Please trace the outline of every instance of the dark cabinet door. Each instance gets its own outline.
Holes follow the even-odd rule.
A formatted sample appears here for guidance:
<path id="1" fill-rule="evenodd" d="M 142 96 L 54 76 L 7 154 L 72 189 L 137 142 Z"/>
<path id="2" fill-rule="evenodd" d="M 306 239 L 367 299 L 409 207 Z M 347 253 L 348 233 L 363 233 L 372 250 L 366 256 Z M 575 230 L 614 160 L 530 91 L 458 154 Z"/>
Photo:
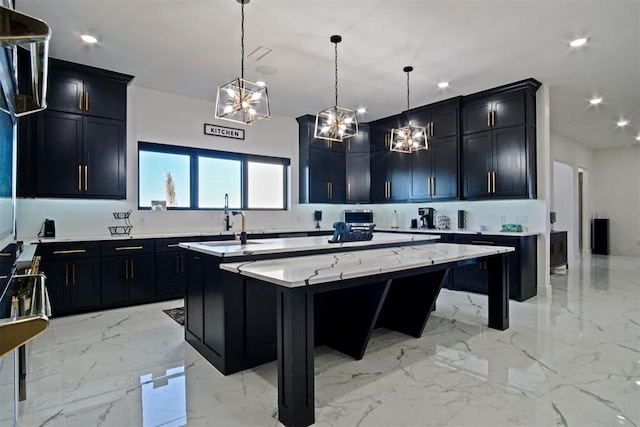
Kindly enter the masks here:
<path id="1" fill-rule="evenodd" d="M 421 150 L 411 154 L 412 172 L 411 199 L 415 201 L 426 200 L 431 198 L 431 180 L 433 173 L 432 166 L 433 160 L 433 150 L 434 144 L 431 143 L 428 150 Z"/>
<path id="2" fill-rule="evenodd" d="M 370 156 L 368 152 L 363 153 L 357 152 L 352 153 L 348 152 L 346 156 L 346 169 L 347 189 L 346 202 L 351 203 L 368 203 L 370 200 Z"/>
<path id="3" fill-rule="evenodd" d="M 458 290 L 481 293 L 487 294 L 488 290 L 488 277 L 487 270 L 485 266 L 486 261 L 481 261 L 476 264 L 474 264 L 458 267 L 453 270 L 452 285 L 453 289 Z"/>
<path id="4" fill-rule="evenodd" d="M 359 135 L 348 139 L 343 143 L 345 145 L 345 149 L 347 153 L 369 153 L 369 127 L 366 123 L 359 126 Z"/>
<path id="5" fill-rule="evenodd" d="M 463 104 L 461 116 L 463 133 L 465 134 L 489 130 L 491 127 L 491 116 L 492 106 L 491 99 L 482 99 L 471 102 L 467 102 Z"/>
<path id="6" fill-rule="evenodd" d="M 371 178 L 370 197 L 372 203 L 383 203 L 387 201 L 387 177 L 386 173 L 387 165 L 387 157 L 391 154 L 387 151 L 382 150 L 380 151 L 373 151 L 371 154 L 370 166 L 371 170 Z"/>
<path id="7" fill-rule="evenodd" d="M 68 285 L 69 295 L 69 302 L 70 306 L 73 311 L 82 311 L 99 307 L 101 304 L 100 263 L 99 258 L 80 258 L 69 262 L 68 265 L 69 287 Z"/>
<path id="8" fill-rule="evenodd" d="M 82 168 L 82 145 L 83 135 L 82 116 L 78 115 L 46 110 L 38 115 L 37 122 L 36 153 L 36 191 L 38 195 L 49 196 L 81 195 L 83 191 Z"/>
<path id="9" fill-rule="evenodd" d="M 47 279 L 46 284 L 50 302 L 52 315 L 56 316 L 70 312 L 69 292 L 68 288 L 69 284 L 69 273 L 67 261 L 48 261 L 42 260 L 40 267 L 40 271 L 46 275 Z"/>
<path id="10" fill-rule="evenodd" d="M 436 109 L 432 112 L 431 119 L 431 126 L 429 136 L 432 138 L 450 137 L 458 134 L 458 108 L 446 108 L 442 109 Z"/>
<path id="11" fill-rule="evenodd" d="M 458 198 L 458 136 L 451 137 L 434 141 L 430 145 L 429 150 L 432 154 L 432 190 L 431 199 L 454 199 Z"/>
<path id="12" fill-rule="evenodd" d="M 388 193 L 388 200 L 393 201 L 404 201 L 408 200 L 410 196 L 411 176 L 411 154 L 405 153 L 390 153 L 387 160 L 387 176 L 390 183 Z"/>
<path id="13" fill-rule="evenodd" d="M 492 185 L 493 148 L 492 141 L 492 131 L 487 131 L 464 136 L 462 149 L 463 161 L 463 194 L 465 198 L 473 198 L 486 197 L 490 196 Z"/>
<path id="14" fill-rule="evenodd" d="M 493 150 L 494 156 L 493 197 L 500 197 L 504 198 L 515 197 L 526 197 L 528 189 L 527 184 L 527 160 L 525 126 L 517 126 L 493 131 L 494 148 Z"/>
<path id="15" fill-rule="evenodd" d="M 156 260 L 155 274 L 156 280 L 156 297 L 159 299 L 180 298 L 184 296 L 184 289 L 186 280 L 185 271 L 185 255 L 183 251 L 176 252 L 156 253 Z"/>
<path id="16" fill-rule="evenodd" d="M 341 152 L 326 150 L 310 149 L 309 157 L 310 203 L 343 203 L 346 195 L 345 184 L 345 165 L 344 154 Z"/>
<path id="17" fill-rule="evenodd" d="M 84 172 L 84 189 L 86 195 L 102 198 L 126 198 L 126 167 L 125 163 L 126 153 L 125 125 L 123 121 L 92 117 L 84 117 L 83 168 L 87 167 Z"/>
<path id="18" fill-rule="evenodd" d="M 54 111 L 82 114 L 83 108 L 83 97 L 84 87 L 83 80 L 73 75 L 58 71 L 55 67 L 51 67 L 48 78 L 47 93 L 47 111 L 56 110 Z"/>
<path id="19" fill-rule="evenodd" d="M 94 116 L 122 120 L 126 120 L 126 108 L 127 86 L 121 82 L 105 79 L 92 77 L 84 80 L 84 114 Z"/>
<path id="20" fill-rule="evenodd" d="M 494 114 L 492 125 L 493 128 L 499 128 L 520 125 L 524 124 L 526 119 L 525 112 L 525 92 L 516 92 L 514 93 L 508 93 L 494 97 L 492 103 L 492 107 Z"/>
<path id="21" fill-rule="evenodd" d="M 204 267 L 203 261 L 204 256 L 190 251 L 187 255 L 187 277 L 188 285 L 186 289 L 185 307 L 186 313 L 185 317 L 187 330 L 193 334 L 201 341 L 204 339 L 204 325 L 203 321 L 204 317 L 204 299 L 203 295 Z"/>
<path id="22" fill-rule="evenodd" d="M 129 261 L 127 257 L 121 256 L 102 257 L 102 301 L 105 306 L 109 306 L 125 304 L 129 301 L 129 295 L 128 282 L 130 271 Z"/>
<path id="23" fill-rule="evenodd" d="M 155 272 L 154 268 L 155 264 L 154 255 L 149 254 L 145 255 L 137 255 L 128 257 L 129 264 L 128 295 L 130 302 L 150 301 L 155 298 Z"/>

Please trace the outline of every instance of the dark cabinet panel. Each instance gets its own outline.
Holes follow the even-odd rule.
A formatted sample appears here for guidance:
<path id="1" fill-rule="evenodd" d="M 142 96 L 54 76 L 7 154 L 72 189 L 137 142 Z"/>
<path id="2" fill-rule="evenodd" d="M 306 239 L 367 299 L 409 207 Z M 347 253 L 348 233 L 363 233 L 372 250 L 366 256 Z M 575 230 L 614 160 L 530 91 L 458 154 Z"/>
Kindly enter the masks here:
<path id="1" fill-rule="evenodd" d="M 464 136 L 462 145 L 463 167 L 463 196 L 467 198 L 488 197 L 491 193 L 492 185 L 492 178 L 491 173 L 493 165 L 493 148 L 492 133 L 489 131 Z"/>
<path id="2" fill-rule="evenodd" d="M 371 201 L 375 203 L 396 202 L 400 202 L 409 200 L 411 188 L 411 163 L 412 159 L 411 154 L 403 153 L 396 153 L 388 151 L 373 152 L 371 158 Z"/>
<path id="3" fill-rule="evenodd" d="M 267 352 L 275 352 L 277 339 L 276 296 L 276 288 L 273 286 L 265 286 L 265 284 L 253 279 L 247 279 L 245 282 L 245 305 L 246 309 L 245 316 L 246 322 L 245 326 L 246 334 L 246 352 L 248 357 L 258 356 Z"/>
<path id="4" fill-rule="evenodd" d="M 78 115 L 46 110 L 37 115 L 36 165 L 25 165 L 36 174 L 36 194 L 43 196 L 61 196 L 66 195 L 79 196 L 83 194 L 82 144 L 83 138 L 83 117 Z"/>
<path id="5" fill-rule="evenodd" d="M 524 124 L 526 119 L 525 98 L 525 93 L 521 91 L 498 94 L 491 94 L 484 97 L 463 103 L 462 113 L 463 133 L 467 134 L 477 132 Z"/>
<path id="6" fill-rule="evenodd" d="M 591 229 L 591 244 L 592 254 L 609 255 L 609 219 L 601 218 L 597 218 L 592 220 Z"/>
<path id="7" fill-rule="evenodd" d="M 526 136 L 524 125 L 510 128 L 500 129 L 493 132 L 494 165 L 493 168 L 494 173 L 493 194 L 498 197 L 527 197 L 527 175 L 528 171 L 527 164 Z"/>
<path id="8" fill-rule="evenodd" d="M 156 281 L 156 295 L 157 299 L 161 299 L 180 298 L 184 296 L 184 291 L 186 278 L 185 267 L 185 254 L 183 250 L 160 253 L 156 253 L 156 267 L 155 271 Z"/>
<path id="9" fill-rule="evenodd" d="M 84 122 L 84 128 L 83 163 L 86 168 L 85 177 L 85 195 L 103 198 L 126 198 L 126 167 L 125 163 L 126 153 L 126 143 L 124 122 L 115 120 L 91 117 L 85 117 Z"/>
<path id="10" fill-rule="evenodd" d="M 185 300 L 185 328 L 201 341 L 204 335 L 204 297 L 203 293 L 204 273 L 204 256 L 194 252 L 187 252 L 187 277 L 188 285 L 186 289 Z"/>
<path id="11" fill-rule="evenodd" d="M 458 160 L 457 137 L 453 137 L 433 140 L 429 143 L 429 149 L 416 152 L 411 154 L 412 166 L 412 178 L 411 199 L 415 201 L 442 199 L 458 199 Z"/>
<path id="12" fill-rule="evenodd" d="M 52 65 L 50 67 L 47 90 L 47 106 L 48 110 L 81 114 L 83 109 L 84 85 L 82 79 L 66 73 L 58 71 Z"/>
<path id="13" fill-rule="evenodd" d="M 104 257 L 102 259 L 102 300 L 104 305 L 124 305 L 131 303 L 150 301 L 154 299 L 155 295 L 154 255 L 150 254 L 132 255 L 127 255 Z"/>
<path id="14" fill-rule="evenodd" d="M 126 120 L 127 85 L 120 82 L 101 78 L 91 77 L 84 80 L 84 86 L 85 95 L 84 104 L 84 114 L 99 117 L 110 118 L 118 120 Z"/>
<path id="15" fill-rule="evenodd" d="M 98 258 L 80 258 L 60 260 L 54 260 L 46 257 L 39 268 L 47 277 L 47 288 L 49 293 L 52 312 L 54 316 L 75 312 L 80 312 L 98 308 L 101 304 L 100 283 L 100 263 Z"/>
<path id="16" fill-rule="evenodd" d="M 369 153 L 369 124 L 359 124 L 359 135 L 350 138 L 346 140 L 343 144 L 345 144 L 345 149 L 347 153 Z"/>
<path id="17" fill-rule="evenodd" d="M 309 149 L 309 203 L 343 203 L 345 199 L 345 164 L 344 153 L 326 150 Z"/>
<path id="18" fill-rule="evenodd" d="M 353 153 L 349 152 L 346 156 L 347 193 L 346 202 L 351 203 L 366 203 L 370 201 L 370 187 L 371 183 L 370 172 L 370 155 L 368 152 L 364 153 L 358 152 Z"/>
<path id="19" fill-rule="evenodd" d="M 568 267 L 567 252 L 567 231 L 552 231 L 550 234 L 550 268 L 552 269 L 564 266 Z"/>

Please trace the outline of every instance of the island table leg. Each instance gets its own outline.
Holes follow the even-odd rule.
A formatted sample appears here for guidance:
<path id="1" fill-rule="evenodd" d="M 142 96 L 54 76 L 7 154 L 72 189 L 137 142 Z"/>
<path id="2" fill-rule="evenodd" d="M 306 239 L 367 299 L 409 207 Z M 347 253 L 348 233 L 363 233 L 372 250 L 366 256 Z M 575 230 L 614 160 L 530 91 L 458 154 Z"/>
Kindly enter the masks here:
<path id="1" fill-rule="evenodd" d="M 504 330 L 509 329 L 509 279 L 507 253 L 493 256 L 487 258 L 488 268 L 488 326 L 493 329 Z"/>
<path id="2" fill-rule="evenodd" d="M 278 417 L 281 423 L 288 427 L 307 427 L 315 422 L 314 381 L 314 294 L 305 288 L 287 288 L 279 287 L 277 293 L 277 329 L 278 405 Z"/>

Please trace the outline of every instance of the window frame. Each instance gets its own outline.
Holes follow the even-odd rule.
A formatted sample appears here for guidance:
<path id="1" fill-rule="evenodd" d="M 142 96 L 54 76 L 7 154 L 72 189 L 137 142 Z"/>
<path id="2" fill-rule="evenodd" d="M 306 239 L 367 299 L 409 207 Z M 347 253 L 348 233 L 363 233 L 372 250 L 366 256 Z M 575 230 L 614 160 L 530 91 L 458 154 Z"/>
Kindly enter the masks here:
<path id="1" fill-rule="evenodd" d="M 151 206 L 140 206 L 140 151 L 182 155 L 188 155 L 190 159 L 190 184 L 189 193 L 190 207 L 167 207 L 167 210 L 180 211 L 195 211 L 199 210 L 210 211 L 220 211 L 224 208 L 208 208 L 200 207 L 198 198 L 199 190 L 198 158 L 205 157 L 228 160 L 236 160 L 241 162 L 240 180 L 241 202 L 240 210 L 263 211 L 285 211 L 289 209 L 288 181 L 291 158 L 275 157 L 241 153 L 165 144 L 143 141 L 138 141 L 138 165 L 137 180 L 138 192 L 137 199 L 138 210 L 151 210 Z M 248 161 L 255 162 L 281 165 L 283 169 L 282 191 L 284 204 L 282 208 L 248 208 Z"/>

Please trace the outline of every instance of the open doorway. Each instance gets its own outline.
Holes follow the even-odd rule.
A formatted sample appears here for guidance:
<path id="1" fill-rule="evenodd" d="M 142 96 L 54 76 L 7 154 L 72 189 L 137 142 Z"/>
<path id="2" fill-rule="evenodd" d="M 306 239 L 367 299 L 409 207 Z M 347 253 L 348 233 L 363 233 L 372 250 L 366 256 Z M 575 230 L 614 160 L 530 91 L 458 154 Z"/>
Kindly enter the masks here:
<path id="1" fill-rule="evenodd" d="M 575 171 L 572 166 L 561 162 L 553 161 L 553 196 L 551 210 L 556 213 L 556 221 L 553 227 L 554 231 L 567 231 L 567 260 L 570 262 L 578 256 L 578 250 L 577 240 L 579 239 L 577 233 L 578 226 L 575 215 L 575 210 L 578 197 L 577 193 L 578 191 L 575 185 Z"/>

